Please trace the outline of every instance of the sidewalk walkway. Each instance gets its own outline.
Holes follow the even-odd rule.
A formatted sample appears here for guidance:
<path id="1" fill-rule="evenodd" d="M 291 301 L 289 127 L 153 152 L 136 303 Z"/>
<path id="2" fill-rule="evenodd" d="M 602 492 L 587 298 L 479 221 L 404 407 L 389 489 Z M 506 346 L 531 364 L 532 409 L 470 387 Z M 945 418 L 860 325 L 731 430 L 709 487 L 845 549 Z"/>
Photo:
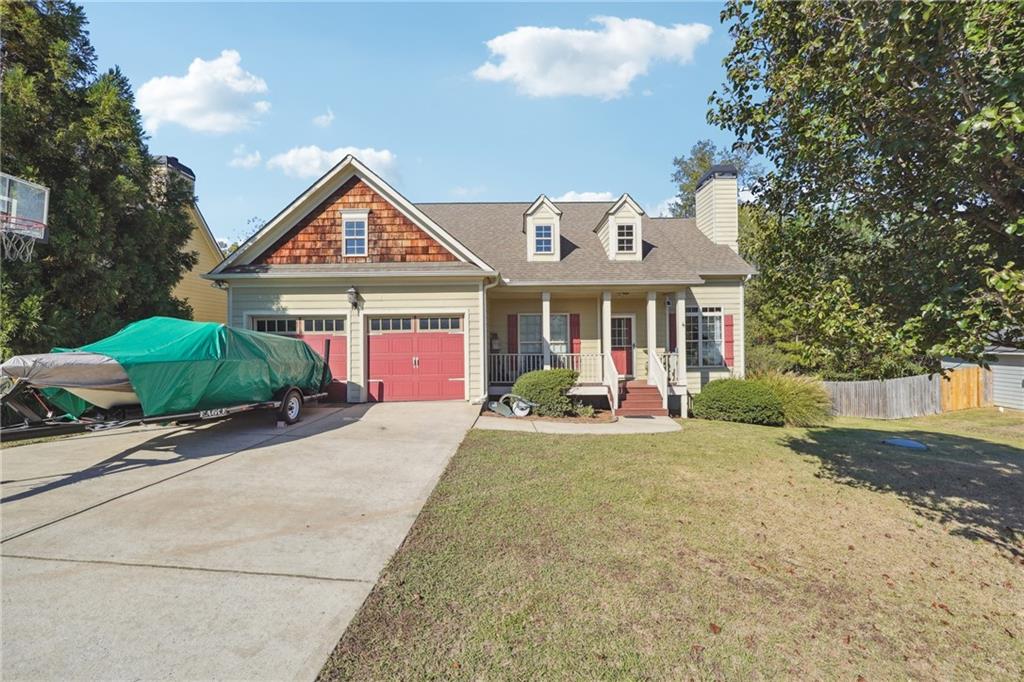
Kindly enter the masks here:
<path id="1" fill-rule="evenodd" d="M 664 433 L 680 431 L 681 427 L 678 422 L 671 418 L 662 416 L 652 417 L 619 417 L 617 421 L 591 424 L 572 422 L 559 422 L 521 419 L 482 415 L 476 421 L 475 428 L 487 430 L 520 431 L 554 434 L 599 435 L 611 435 Z"/>

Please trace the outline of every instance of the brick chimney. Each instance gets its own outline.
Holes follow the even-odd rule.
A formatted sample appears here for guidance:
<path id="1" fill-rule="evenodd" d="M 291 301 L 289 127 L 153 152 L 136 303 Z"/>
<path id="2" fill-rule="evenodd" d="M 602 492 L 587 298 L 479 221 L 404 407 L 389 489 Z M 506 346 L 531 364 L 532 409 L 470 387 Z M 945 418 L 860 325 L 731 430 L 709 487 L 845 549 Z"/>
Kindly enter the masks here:
<path id="1" fill-rule="evenodd" d="M 152 178 L 152 189 L 156 197 L 162 198 L 166 190 L 168 180 L 173 173 L 187 182 L 191 192 L 194 192 L 196 177 L 194 173 L 190 168 L 179 162 L 178 158 L 171 156 L 155 156 L 154 161 L 154 172 Z"/>
<path id="2" fill-rule="evenodd" d="M 738 172 L 734 165 L 714 165 L 699 179 L 695 195 L 695 204 L 696 224 L 703 234 L 715 243 L 729 246 L 733 251 L 738 252 Z"/>

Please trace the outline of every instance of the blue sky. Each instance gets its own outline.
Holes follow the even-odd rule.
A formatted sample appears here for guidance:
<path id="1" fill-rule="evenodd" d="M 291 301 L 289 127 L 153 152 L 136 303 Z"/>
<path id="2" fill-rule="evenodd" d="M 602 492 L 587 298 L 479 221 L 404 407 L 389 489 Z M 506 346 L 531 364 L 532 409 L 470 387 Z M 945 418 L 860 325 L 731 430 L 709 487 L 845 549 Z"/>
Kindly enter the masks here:
<path id="1" fill-rule="evenodd" d="M 375 4 L 87 4 L 89 29 L 101 69 L 118 65 L 132 81 L 147 128 L 151 153 L 174 155 L 196 172 L 198 202 L 216 236 L 228 238 L 241 236 L 250 217 L 269 219 L 309 185 L 338 156 L 352 149 L 413 201 L 531 201 L 542 192 L 554 198 L 573 192 L 629 193 L 651 211 L 673 195 L 671 160 L 702 137 L 731 143 L 729 136 L 705 123 L 707 97 L 723 80 L 722 60 L 731 45 L 716 4 Z"/>

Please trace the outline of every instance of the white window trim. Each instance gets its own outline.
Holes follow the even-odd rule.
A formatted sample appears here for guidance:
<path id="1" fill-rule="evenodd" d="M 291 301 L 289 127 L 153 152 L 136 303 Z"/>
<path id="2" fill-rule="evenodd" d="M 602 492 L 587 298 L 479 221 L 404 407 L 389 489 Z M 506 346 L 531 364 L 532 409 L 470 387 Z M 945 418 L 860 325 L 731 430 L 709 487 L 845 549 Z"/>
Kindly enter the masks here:
<path id="1" fill-rule="evenodd" d="M 618 254 L 635 254 L 637 251 L 636 247 L 637 233 L 637 227 L 635 222 L 623 222 L 621 223 L 615 222 L 615 252 Z M 629 227 L 631 231 L 630 241 L 632 245 L 630 249 L 621 249 L 619 245 L 619 240 L 624 238 L 620 236 L 620 230 L 625 227 Z"/>
<path id="2" fill-rule="evenodd" d="M 341 210 L 342 250 L 342 255 L 347 258 L 364 257 L 368 254 L 368 209 L 348 210 Z M 358 253 L 348 253 L 347 246 L 349 239 L 358 239 L 346 236 L 346 231 L 345 224 L 350 221 L 361 221 L 363 224 L 362 251 Z"/>
<path id="3" fill-rule="evenodd" d="M 542 348 L 538 351 L 528 353 L 522 349 L 524 337 L 522 323 L 524 317 L 533 317 L 542 318 L 542 313 L 519 313 L 517 316 L 517 336 L 518 354 L 543 354 L 543 325 L 541 319 L 541 330 L 539 340 Z M 561 317 L 565 318 L 566 337 L 565 342 L 566 349 L 565 354 L 572 353 L 571 344 L 570 313 L 551 313 L 550 318 Z M 556 352 L 552 350 L 552 354 L 561 354 Z"/>
<path id="4" fill-rule="evenodd" d="M 695 318 L 697 331 L 696 346 L 696 362 L 691 365 L 688 357 L 687 362 L 688 366 L 707 368 L 725 368 L 725 342 L 724 311 L 719 307 L 705 307 L 697 308 L 688 306 L 686 312 L 687 323 L 691 317 Z M 716 364 L 705 364 L 703 351 L 704 343 L 702 322 L 704 317 L 717 317 L 719 321 L 720 338 L 718 351 L 723 362 Z M 691 342 L 687 337 L 686 342 L 688 351 Z M 687 327 L 684 323 L 684 335 Z"/>
<path id="5" fill-rule="evenodd" d="M 534 224 L 533 235 L 534 240 L 533 245 L 535 254 L 540 255 L 553 255 L 555 252 L 555 228 L 553 224 L 544 223 Z M 548 237 L 544 237 L 549 243 L 549 249 L 544 252 L 538 248 L 538 241 L 543 238 L 538 235 L 538 229 L 543 227 L 547 228 L 549 232 Z"/>

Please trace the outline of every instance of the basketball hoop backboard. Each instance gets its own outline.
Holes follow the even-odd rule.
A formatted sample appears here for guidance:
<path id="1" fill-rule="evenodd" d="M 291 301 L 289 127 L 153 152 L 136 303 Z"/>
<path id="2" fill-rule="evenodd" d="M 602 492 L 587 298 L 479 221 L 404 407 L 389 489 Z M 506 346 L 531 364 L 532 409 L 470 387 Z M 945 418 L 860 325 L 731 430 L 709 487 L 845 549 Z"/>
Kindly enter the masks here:
<path id="1" fill-rule="evenodd" d="M 45 242 L 47 238 L 47 224 L 49 191 L 46 187 L 0 172 L 0 243 L 2 243 L 2 254 L 5 259 L 30 260 L 35 242 Z"/>

